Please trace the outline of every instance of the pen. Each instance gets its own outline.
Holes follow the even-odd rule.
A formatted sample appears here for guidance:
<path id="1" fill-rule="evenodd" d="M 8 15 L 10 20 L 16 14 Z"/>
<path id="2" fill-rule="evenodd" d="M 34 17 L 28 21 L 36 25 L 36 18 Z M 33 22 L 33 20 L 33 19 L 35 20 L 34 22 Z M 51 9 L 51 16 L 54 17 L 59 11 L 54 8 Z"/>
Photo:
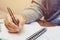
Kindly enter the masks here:
<path id="1" fill-rule="evenodd" d="M 17 26 L 18 24 L 15 18 L 13 13 L 9 7 L 7 7 L 7 9 L 11 18 L 14 24 L 15 23 Z"/>
<path id="2" fill-rule="evenodd" d="M 35 40 L 40 36 L 48 30 L 45 28 L 44 28 L 40 30 L 35 33 L 27 38 L 27 40 Z"/>

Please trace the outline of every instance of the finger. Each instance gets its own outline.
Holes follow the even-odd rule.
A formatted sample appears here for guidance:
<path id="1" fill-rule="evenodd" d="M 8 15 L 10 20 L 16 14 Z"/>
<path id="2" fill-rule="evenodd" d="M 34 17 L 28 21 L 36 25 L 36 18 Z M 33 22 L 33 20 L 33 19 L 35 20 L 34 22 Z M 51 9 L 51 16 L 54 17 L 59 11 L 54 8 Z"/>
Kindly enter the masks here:
<path id="1" fill-rule="evenodd" d="M 15 26 L 13 22 L 9 20 L 10 19 L 6 17 L 5 20 L 5 24 L 7 29 L 10 30 L 14 30 L 12 29 L 16 30 L 17 29 L 16 26 L 16 24 Z"/>
<path id="2" fill-rule="evenodd" d="M 8 26 L 5 20 L 5 24 L 6 28 L 10 31 L 8 32 L 19 32 L 19 30 L 14 29 L 10 28 L 9 24 Z"/>
<path id="3" fill-rule="evenodd" d="M 17 23 L 19 24 L 19 20 L 16 16 L 15 18 Z"/>
<path id="4" fill-rule="evenodd" d="M 4 21 L 5 26 L 9 31 L 10 29 L 10 28 L 6 19 L 6 17 Z"/>
<path id="5" fill-rule="evenodd" d="M 14 23 L 9 21 L 8 24 L 11 28 L 11 29 L 18 30 L 18 26 L 14 24 Z"/>

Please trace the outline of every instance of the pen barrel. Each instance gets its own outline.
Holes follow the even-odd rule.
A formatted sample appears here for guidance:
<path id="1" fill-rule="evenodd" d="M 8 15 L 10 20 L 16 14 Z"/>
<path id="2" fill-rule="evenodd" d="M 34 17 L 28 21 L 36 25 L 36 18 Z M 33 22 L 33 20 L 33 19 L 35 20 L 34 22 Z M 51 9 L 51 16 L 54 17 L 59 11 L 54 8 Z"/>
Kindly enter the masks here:
<path id="1" fill-rule="evenodd" d="M 19 26 L 19 25 L 16 19 L 14 21 L 13 19 L 15 18 L 12 18 L 13 23 L 18 26 Z"/>
<path id="2" fill-rule="evenodd" d="M 7 9 L 12 20 L 14 24 L 18 25 L 18 23 L 14 16 L 14 15 L 10 8 L 7 7 Z"/>
<path id="3" fill-rule="evenodd" d="M 28 36 L 27 40 L 35 40 L 40 36 L 48 30 L 46 28 L 42 28 L 44 29 L 40 30 L 29 37 Z"/>

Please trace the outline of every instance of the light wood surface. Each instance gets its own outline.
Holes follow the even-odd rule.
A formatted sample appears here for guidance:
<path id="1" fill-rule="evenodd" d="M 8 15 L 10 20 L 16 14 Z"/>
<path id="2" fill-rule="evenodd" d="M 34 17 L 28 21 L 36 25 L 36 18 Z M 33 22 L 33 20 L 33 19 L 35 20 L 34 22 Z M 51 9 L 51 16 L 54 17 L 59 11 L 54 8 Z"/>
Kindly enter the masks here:
<path id="1" fill-rule="evenodd" d="M 13 12 L 13 13 L 17 13 L 18 14 L 23 11 L 26 7 L 30 6 L 31 2 L 31 0 L 0 0 L 0 18 L 4 18 L 5 17 L 7 13 L 2 13 L 5 12 L 7 12 L 7 9 L 5 8 L 10 7 Z M 2 10 L 3 12 L 1 12 Z"/>

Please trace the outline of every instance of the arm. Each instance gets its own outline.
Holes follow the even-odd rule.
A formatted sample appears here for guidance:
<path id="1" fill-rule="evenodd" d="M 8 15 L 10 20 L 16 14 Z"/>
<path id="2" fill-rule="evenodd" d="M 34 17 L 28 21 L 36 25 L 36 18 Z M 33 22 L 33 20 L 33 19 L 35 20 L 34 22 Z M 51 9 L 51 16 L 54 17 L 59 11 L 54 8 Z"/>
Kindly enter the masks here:
<path id="1" fill-rule="evenodd" d="M 28 9 L 27 7 L 24 11 L 24 15 L 25 14 L 27 18 L 26 23 L 30 23 L 36 20 L 41 18 L 43 15 L 42 16 L 42 11 L 40 10 L 39 12 L 39 6 L 35 4 L 32 4 Z M 49 22 L 48 22 L 41 20 L 39 20 L 38 23 L 42 26 L 55 26 L 57 25 Z"/>
<path id="2" fill-rule="evenodd" d="M 27 18 L 26 23 L 30 23 L 36 21 L 36 20 L 41 18 L 43 15 L 42 16 L 42 11 L 39 11 L 39 6 L 38 5 L 33 3 L 34 4 L 30 5 L 31 6 L 25 9 L 24 10 L 23 12 Z"/>

